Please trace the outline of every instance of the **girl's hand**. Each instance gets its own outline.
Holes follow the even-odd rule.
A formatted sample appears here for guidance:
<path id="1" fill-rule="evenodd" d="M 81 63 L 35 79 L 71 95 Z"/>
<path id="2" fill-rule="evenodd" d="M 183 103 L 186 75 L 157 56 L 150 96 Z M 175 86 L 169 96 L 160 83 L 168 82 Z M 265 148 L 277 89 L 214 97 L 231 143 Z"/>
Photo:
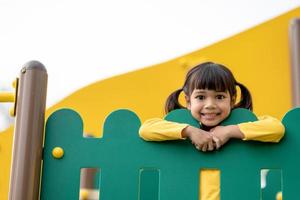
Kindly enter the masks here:
<path id="1" fill-rule="evenodd" d="M 231 125 L 227 126 L 218 126 L 210 130 L 210 131 L 213 136 L 213 140 L 216 141 L 214 142 L 219 141 L 220 146 L 217 146 L 217 149 L 226 143 L 229 139 L 234 138 L 242 139 L 244 138 L 244 134 L 242 133 L 237 125 Z"/>
<path id="2" fill-rule="evenodd" d="M 202 130 L 191 126 L 187 126 L 182 132 L 182 136 L 185 137 L 189 138 L 191 140 L 192 144 L 194 144 L 197 149 L 203 151 L 203 152 L 208 151 L 212 151 L 216 148 L 215 147 L 212 134 L 208 132 Z"/>

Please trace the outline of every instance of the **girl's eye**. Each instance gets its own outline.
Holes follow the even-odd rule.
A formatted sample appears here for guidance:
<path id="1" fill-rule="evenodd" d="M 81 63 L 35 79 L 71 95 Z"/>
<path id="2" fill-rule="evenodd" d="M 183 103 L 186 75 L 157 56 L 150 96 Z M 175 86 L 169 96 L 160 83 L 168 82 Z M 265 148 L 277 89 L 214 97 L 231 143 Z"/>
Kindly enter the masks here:
<path id="1" fill-rule="evenodd" d="M 204 100 L 205 98 L 205 96 L 203 95 L 199 95 L 195 97 L 200 100 Z"/>
<path id="2" fill-rule="evenodd" d="M 224 95 L 218 95 L 217 94 L 216 99 L 220 99 L 219 100 L 226 98 L 225 97 Z"/>

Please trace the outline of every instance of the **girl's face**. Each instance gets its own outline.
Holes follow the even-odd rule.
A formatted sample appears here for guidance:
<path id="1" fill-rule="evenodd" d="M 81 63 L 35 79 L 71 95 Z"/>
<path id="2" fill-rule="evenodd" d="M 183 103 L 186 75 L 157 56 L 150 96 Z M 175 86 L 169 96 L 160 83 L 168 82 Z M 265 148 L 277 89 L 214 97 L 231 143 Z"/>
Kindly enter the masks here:
<path id="1" fill-rule="evenodd" d="M 231 99 L 229 92 L 218 92 L 213 90 L 203 89 L 194 89 L 194 90 L 190 96 L 190 97 L 186 96 L 187 106 L 187 107 L 191 112 L 192 116 L 204 125 L 208 127 L 213 127 L 217 125 L 230 115 L 231 109 L 233 105 L 233 101 Z"/>

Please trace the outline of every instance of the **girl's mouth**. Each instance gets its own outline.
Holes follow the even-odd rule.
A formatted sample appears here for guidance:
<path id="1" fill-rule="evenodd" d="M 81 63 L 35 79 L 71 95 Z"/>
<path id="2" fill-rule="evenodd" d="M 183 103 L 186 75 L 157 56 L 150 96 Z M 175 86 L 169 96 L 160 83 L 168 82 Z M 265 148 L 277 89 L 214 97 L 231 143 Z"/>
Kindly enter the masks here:
<path id="1" fill-rule="evenodd" d="M 216 119 L 214 118 L 222 113 L 201 113 L 201 115 L 204 119 L 211 120 Z"/>

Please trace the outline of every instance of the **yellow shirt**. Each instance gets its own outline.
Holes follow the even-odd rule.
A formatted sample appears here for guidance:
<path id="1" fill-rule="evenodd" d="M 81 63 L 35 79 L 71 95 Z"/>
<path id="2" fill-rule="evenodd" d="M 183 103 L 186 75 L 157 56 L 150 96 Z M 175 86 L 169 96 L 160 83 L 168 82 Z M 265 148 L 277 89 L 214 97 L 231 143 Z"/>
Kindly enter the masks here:
<path id="1" fill-rule="evenodd" d="M 238 124 L 239 128 L 244 135 L 245 136 L 243 140 L 252 140 L 264 142 L 279 142 L 282 137 L 283 137 L 285 129 L 283 125 L 280 121 L 275 118 L 268 116 L 262 116 L 258 117 L 258 121 L 252 122 L 242 123 Z M 155 141 L 178 140 L 183 139 L 181 133 L 184 128 L 188 126 L 188 124 L 179 123 L 167 121 L 159 118 L 154 118 L 148 120 L 143 123 L 139 130 L 140 137 L 147 141 Z M 200 181 L 200 186 L 201 200 L 220 200 L 220 172 L 217 170 L 206 170 L 201 172 Z"/>

